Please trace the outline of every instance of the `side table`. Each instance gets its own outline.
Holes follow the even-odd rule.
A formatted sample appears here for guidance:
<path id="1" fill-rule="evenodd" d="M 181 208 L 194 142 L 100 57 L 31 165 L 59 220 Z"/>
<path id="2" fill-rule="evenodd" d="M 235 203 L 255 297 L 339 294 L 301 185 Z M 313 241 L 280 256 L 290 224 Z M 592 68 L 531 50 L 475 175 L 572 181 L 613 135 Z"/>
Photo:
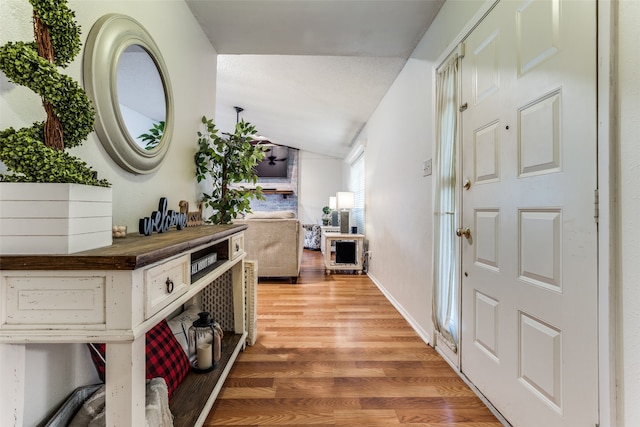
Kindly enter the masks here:
<path id="1" fill-rule="evenodd" d="M 329 225 L 325 226 L 321 226 L 321 251 L 323 255 L 325 252 L 325 238 L 327 233 L 335 234 L 340 232 L 340 227 L 338 226 L 332 226 Z M 330 246 L 330 251 L 336 250 Z"/>
<path id="2" fill-rule="evenodd" d="M 323 253 L 326 274 L 330 274 L 333 270 L 348 270 L 355 271 L 361 275 L 363 266 L 362 263 L 364 251 L 364 235 L 360 234 L 353 234 L 333 232 L 323 233 L 323 241 L 325 250 Z M 335 251 L 327 250 L 335 243 Z"/>

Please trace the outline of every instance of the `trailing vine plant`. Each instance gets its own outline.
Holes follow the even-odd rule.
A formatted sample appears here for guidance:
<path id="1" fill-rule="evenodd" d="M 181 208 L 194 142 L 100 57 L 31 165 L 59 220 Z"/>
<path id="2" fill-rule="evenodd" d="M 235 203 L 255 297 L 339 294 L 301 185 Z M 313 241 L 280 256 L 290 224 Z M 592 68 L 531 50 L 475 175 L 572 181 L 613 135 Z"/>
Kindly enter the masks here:
<path id="1" fill-rule="evenodd" d="M 242 183 L 257 184 L 258 177 L 255 171 L 255 167 L 265 156 L 265 147 L 259 144 L 252 144 L 253 136 L 256 132 L 255 127 L 249 123 L 242 120 L 237 123 L 233 134 L 227 133 L 218 134 L 218 130 L 212 121 L 203 116 L 202 122 L 206 131 L 197 133 L 199 150 L 195 153 L 196 177 L 198 182 L 210 179 L 212 183 L 211 193 L 203 192 L 202 199 L 204 206 L 213 209 L 213 214 L 208 218 L 207 222 L 215 224 L 228 224 L 241 213 L 251 212 L 250 205 L 252 198 L 264 200 L 261 187 L 256 185 L 254 189 L 232 186 L 232 184 Z"/>
<path id="2" fill-rule="evenodd" d="M 80 51 L 80 28 L 74 20 L 76 14 L 67 7 L 67 0 L 29 0 L 33 8 L 33 18 L 35 42 L 9 42 L 0 47 L 0 68 L 13 83 L 28 87 L 42 97 L 47 117 L 45 122 L 36 122 L 32 126 L 16 130 L 11 127 L 0 131 L 0 159 L 12 174 L 0 174 L 0 180 L 10 182 L 38 182 L 73 183 L 109 187 L 109 181 L 97 179 L 96 174 L 85 162 L 67 153 L 64 149 L 79 146 L 93 130 L 95 114 L 90 101 L 78 83 L 68 76 L 58 72 L 57 67 L 66 68 Z"/>

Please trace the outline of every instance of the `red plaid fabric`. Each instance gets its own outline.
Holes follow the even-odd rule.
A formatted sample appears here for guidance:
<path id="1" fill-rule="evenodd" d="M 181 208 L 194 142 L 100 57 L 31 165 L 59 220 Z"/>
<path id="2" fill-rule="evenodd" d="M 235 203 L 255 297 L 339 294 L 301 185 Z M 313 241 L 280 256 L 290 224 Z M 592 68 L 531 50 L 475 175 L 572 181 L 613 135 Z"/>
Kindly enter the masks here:
<path id="1" fill-rule="evenodd" d="M 168 395 L 170 400 L 174 390 L 177 388 L 189 371 L 190 367 L 189 360 L 168 325 L 166 320 L 163 320 L 146 333 L 146 378 L 149 379 L 160 377 L 164 378 L 168 387 Z M 91 357 L 101 380 L 105 382 L 105 344 L 90 344 L 90 349 Z"/>

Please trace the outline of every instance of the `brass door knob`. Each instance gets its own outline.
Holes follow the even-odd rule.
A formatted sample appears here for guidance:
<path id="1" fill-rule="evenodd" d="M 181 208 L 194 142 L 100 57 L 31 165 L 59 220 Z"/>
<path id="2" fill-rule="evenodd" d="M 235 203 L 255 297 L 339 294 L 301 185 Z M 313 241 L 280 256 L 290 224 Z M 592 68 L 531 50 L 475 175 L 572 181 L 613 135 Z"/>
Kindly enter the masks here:
<path id="1" fill-rule="evenodd" d="M 471 237 L 471 231 L 469 227 L 465 227 L 463 228 L 459 228 L 456 230 L 456 234 L 458 237 L 462 237 L 463 236 L 468 239 Z"/>

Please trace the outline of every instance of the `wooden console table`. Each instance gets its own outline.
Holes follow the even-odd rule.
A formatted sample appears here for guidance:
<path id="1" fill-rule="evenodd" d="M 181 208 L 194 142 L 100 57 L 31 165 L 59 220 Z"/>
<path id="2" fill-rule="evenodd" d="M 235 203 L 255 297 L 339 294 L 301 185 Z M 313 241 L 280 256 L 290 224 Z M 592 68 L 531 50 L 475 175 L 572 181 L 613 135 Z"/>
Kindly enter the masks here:
<path id="1" fill-rule="evenodd" d="M 150 236 L 130 235 L 123 239 L 115 239 L 111 246 L 67 255 L 22 255 L 0 256 L 0 292 L 3 297 L 0 303 L 0 347 L 10 344 L 106 342 L 107 347 L 106 394 L 106 426 L 145 426 L 145 333 L 198 294 L 222 274 L 230 271 L 232 276 L 233 302 L 234 331 L 225 332 L 224 351 L 218 368 L 209 374 L 189 374 L 174 394 L 171 404 L 175 426 L 202 426 L 234 362 L 246 341 L 243 269 L 245 225 L 220 225 L 188 228 Z M 204 272 L 192 277 L 190 273 L 191 257 L 206 251 L 217 252 L 217 262 Z M 25 364 L 15 367 L 15 372 L 24 378 Z"/>

